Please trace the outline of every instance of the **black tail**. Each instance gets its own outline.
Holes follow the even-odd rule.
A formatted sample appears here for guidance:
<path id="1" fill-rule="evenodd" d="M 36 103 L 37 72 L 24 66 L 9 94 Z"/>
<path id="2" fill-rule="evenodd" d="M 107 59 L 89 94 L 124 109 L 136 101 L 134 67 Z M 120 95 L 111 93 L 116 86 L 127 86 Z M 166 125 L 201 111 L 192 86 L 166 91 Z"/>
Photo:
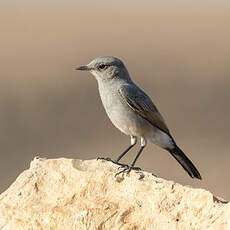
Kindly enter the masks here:
<path id="1" fill-rule="evenodd" d="M 202 179 L 200 174 L 196 168 L 193 164 L 183 152 L 178 146 L 174 146 L 176 147 L 172 149 L 167 149 L 171 154 L 180 164 L 189 175 L 193 178 L 195 177 L 196 178 L 201 180 Z"/>

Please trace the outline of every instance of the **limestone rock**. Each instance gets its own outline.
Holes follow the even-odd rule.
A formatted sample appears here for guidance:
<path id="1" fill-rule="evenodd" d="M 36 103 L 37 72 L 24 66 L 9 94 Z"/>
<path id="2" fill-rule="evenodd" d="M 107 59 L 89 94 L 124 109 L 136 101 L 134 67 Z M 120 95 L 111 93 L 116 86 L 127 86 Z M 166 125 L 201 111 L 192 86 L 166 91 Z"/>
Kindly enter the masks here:
<path id="1" fill-rule="evenodd" d="M 115 178 L 115 174 L 118 166 L 106 161 L 98 160 L 87 160 L 87 161 L 68 159 L 39 159 L 35 158 L 31 163 L 30 169 L 23 172 L 17 179 L 4 193 L 0 195 L 0 230 L 7 230 L 87 230 L 117 230 L 159 230 L 168 229 L 172 230 L 177 229 L 190 230 L 194 229 L 211 230 L 225 230 L 230 229 L 230 203 L 218 200 L 209 192 L 202 189 L 195 189 L 156 177 L 149 173 L 132 171 L 129 175 L 120 175 Z"/>

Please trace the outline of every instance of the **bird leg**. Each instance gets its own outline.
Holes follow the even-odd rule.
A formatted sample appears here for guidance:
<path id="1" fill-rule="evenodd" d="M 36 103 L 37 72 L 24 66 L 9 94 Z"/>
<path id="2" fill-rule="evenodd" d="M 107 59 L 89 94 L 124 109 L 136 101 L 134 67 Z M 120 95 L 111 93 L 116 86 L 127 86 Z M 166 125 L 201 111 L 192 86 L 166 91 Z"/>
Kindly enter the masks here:
<path id="1" fill-rule="evenodd" d="M 126 173 L 125 172 L 128 174 L 129 174 L 131 170 L 140 170 L 142 169 L 138 167 L 134 167 L 137 160 L 142 152 L 146 145 L 146 140 L 143 138 L 141 138 L 141 147 L 136 156 L 134 160 L 131 165 L 132 166 L 126 165 L 124 168 L 124 169 L 115 174 L 115 177 L 120 174 L 122 173 Z"/>
<path id="2" fill-rule="evenodd" d="M 131 136 L 131 145 L 123 152 L 121 153 L 123 154 L 120 154 L 116 161 L 118 163 L 125 154 L 132 148 L 133 148 L 133 145 L 134 147 L 137 142 L 137 137 L 135 136 Z"/>
<path id="3" fill-rule="evenodd" d="M 137 142 L 137 137 L 135 136 L 131 136 L 131 145 L 123 152 L 119 156 L 116 160 L 112 160 L 112 159 L 107 157 L 107 158 L 102 157 L 98 157 L 97 160 L 104 160 L 112 162 L 115 164 L 116 164 L 123 168 L 123 167 L 127 168 L 125 167 L 130 167 L 126 164 L 119 163 L 120 159 L 134 146 Z"/>
<path id="4" fill-rule="evenodd" d="M 129 174 L 131 170 L 135 170 L 138 171 L 142 169 L 138 167 L 134 167 L 134 166 L 136 162 L 143 150 L 145 146 L 141 146 L 140 150 L 139 151 L 131 165 L 132 166 L 126 165 L 124 165 L 126 166 L 122 168 L 125 168 L 114 175 L 117 176 L 122 173 L 126 173 Z M 123 166 L 119 167 L 120 168 Z"/>

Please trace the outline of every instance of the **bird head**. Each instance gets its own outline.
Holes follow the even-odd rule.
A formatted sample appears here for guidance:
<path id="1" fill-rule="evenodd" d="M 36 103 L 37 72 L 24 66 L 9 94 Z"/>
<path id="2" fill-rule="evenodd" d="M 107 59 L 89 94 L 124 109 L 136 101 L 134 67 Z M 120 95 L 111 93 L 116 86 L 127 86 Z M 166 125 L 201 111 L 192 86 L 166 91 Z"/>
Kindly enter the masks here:
<path id="1" fill-rule="evenodd" d="M 110 80 L 116 78 L 121 78 L 125 79 L 125 78 L 129 79 L 129 76 L 128 71 L 127 71 L 125 66 L 121 60 L 115 57 L 111 56 L 100 56 L 102 57 L 98 57 L 92 61 L 88 64 L 84 66 L 77 67 L 76 70 L 88 71 L 92 73 L 98 81 Z"/>

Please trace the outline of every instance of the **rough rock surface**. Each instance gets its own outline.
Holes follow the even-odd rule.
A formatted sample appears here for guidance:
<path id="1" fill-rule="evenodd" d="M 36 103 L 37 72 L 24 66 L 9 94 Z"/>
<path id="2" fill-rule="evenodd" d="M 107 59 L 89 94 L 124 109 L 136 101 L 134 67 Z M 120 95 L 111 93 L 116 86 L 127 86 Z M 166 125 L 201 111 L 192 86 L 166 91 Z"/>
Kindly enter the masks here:
<path id="1" fill-rule="evenodd" d="M 87 160 L 87 161 L 68 159 L 39 159 L 35 158 L 31 163 L 30 169 L 24 171 L 10 187 L 0 197 L 0 230 L 67 230 L 80 229 L 99 230 L 129 230 L 143 230 L 147 229 L 151 230 L 176 229 L 190 230 L 194 229 L 225 230 L 230 229 L 230 203 L 221 201 L 216 198 L 209 192 L 202 189 L 195 189 L 180 185 L 170 181 L 155 177 L 151 174 L 146 172 L 137 172 L 133 171 L 128 175 L 121 175 L 115 178 L 114 176 L 118 166 L 106 161 L 98 160 Z"/>

